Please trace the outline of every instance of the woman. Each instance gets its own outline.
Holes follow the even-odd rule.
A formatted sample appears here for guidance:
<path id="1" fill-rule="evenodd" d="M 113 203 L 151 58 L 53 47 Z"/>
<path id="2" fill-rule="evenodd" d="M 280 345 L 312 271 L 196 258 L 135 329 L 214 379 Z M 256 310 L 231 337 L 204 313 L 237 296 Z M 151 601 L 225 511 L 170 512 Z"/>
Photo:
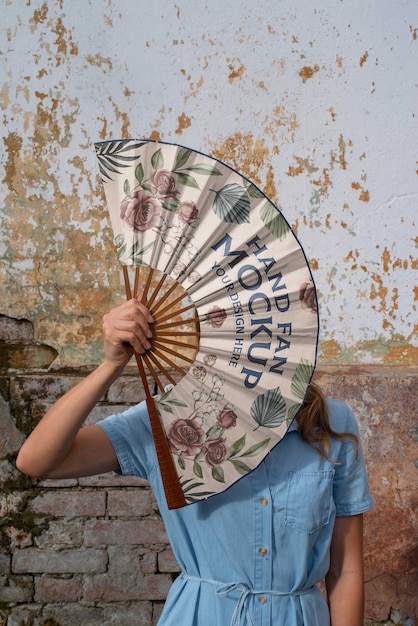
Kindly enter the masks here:
<path id="1" fill-rule="evenodd" d="M 89 413 L 123 371 L 134 350 L 143 354 L 150 346 L 152 316 L 138 297 L 114 309 L 103 318 L 104 359 L 97 369 L 59 400 L 47 413 L 23 445 L 17 460 L 17 468 L 33 477 L 62 479 L 113 471 L 146 477 L 153 487 L 175 555 L 183 572 L 173 583 L 159 625 L 164 626 L 328 626 L 363 626 L 363 584 L 362 513 L 372 506 L 355 419 L 345 404 L 331 400 L 325 401 L 319 389 L 311 385 L 304 407 L 283 440 L 256 469 L 223 493 L 183 508 L 169 511 L 166 504 L 145 404 L 141 404 L 92 426 L 81 428 Z M 329 608 L 316 586 L 325 576 Z"/>

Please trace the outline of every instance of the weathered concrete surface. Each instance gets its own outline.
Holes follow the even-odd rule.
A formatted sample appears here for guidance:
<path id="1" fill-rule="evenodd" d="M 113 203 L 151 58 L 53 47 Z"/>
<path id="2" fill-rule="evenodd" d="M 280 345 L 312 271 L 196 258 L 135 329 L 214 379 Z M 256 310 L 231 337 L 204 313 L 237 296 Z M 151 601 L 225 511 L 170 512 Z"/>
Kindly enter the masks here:
<path id="1" fill-rule="evenodd" d="M 247 175 L 276 202 L 294 228 L 310 258 L 321 297 L 321 356 L 324 363 L 416 364 L 417 344 L 416 232 L 417 171 L 416 146 L 417 118 L 418 12 L 416 0 L 377 3 L 372 0 L 303 3 L 238 0 L 203 3 L 125 0 L 122 8 L 116 0 L 75 3 L 70 0 L 16 2 L 1 0 L 0 149 L 0 313 L 33 322 L 36 340 L 58 350 L 58 367 L 96 363 L 100 353 L 99 322 L 107 307 L 124 299 L 93 148 L 94 140 L 134 136 L 174 141 L 216 155 Z"/>

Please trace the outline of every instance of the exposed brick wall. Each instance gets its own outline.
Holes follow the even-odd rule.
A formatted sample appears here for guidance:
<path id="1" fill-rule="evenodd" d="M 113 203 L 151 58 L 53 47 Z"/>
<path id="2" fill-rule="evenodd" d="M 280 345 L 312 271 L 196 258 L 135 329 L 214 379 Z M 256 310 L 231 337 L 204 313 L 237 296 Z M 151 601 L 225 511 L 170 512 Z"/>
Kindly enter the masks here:
<path id="1" fill-rule="evenodd" d="M 156 623 L 171 582 L 178 571 L 153 495 L 145 481 L 108 474 L 78 480 L 44 481 L 34 484 L 15 469 L 14 458 L 23 440 L 51 404 L 84 376 L 85 372 L 48 372 L 37 369 L 13 370 L 4 367 L 0 379 L 0 478 L 2 486 L 0 497 L 0 626 L 78 626 L 129 625 L 150 626 Z M 417 623 L 417 554 L 416 471 L 417 461 L 415 412 L 418 401 L 417 375 L 411 370 L 390 370 L 365 366 L 347 369 L 329 367 L 317 372 L 318 380 L 330 395 L 343 399 L 352 407 L 359 420 L 375 504 L 365 520 L 366 606 L 367 625 L 390 622 L 411 626 Z M 116 382 L 92 413 L 89 422 L 118 411 L 142 399 L 141 385 L 134 369 L 128 371 Z"/>

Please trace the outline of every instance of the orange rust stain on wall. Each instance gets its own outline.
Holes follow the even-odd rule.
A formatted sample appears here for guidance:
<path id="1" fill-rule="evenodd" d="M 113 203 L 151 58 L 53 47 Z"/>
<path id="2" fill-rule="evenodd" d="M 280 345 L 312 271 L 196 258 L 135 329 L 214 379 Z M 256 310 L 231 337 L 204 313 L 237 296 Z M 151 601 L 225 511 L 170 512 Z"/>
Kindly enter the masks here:
<path id="1" fill-rule="evenodd" d="M 374 282 L 374 284 L 372 283 L 370 290 L 370 300 L 380 300 L 380 307 L 372 306 L 373 309 L 380 312 L 386 311 L 386 300 L 388 292 L 387 288 L 383 286 L 383 280 L 377 273 L 373 272 L 369 275 Z"/>
<path id="2" fill-rule="evenodd" d="M 29 21 L 31 25 L 31 30 L 33 33 L 34 29 L 34 26 L 39 24 L 43 24 L 46 19 L 48 11 L 48 7 L 46 2 L 44 2 L 44 4 L 39 9 L 35 9 L 33 16 Z"/>
<path id="3" fill-rule="evenodd" d="M 357 261 L 357 260 L 359 256 L 359 252 L 360 251 L 356 250 L 354 252 L 352 249 L 344 259 L 344 262 L 347 263 L 351 261 L 352 261 L 352 265 L 350 267 L 351 270 L 356 270 L 358 266 Z"/>
<path id="4" fill-rule="evenodd" d="M 8 187 L 11 192 L 16 192 L 15 183 L 16 168 L 20 162 L 20 153 L 23 141 L 17 133 L 13 132 L 3 139 L 6 147 L 6 151 L 8 156 L 5 166 L 5 176 L 3 181 Z"/>
<path id="5" fill-rule="evenodd" d="M 328 111 L 331 115 L 332 121 L 335 122 L 336 116 L 335 112 L 334 111 L 333 107 L 330 107 L 328 110 Z"/>
<path id="6" fill-rule="evenodd" d="M 228 78 L 229 82 L 230 83 L 231 83 L 236 79 L 241 77 L 245 71 L 246 69 L 244 65 L 242 63 L 238 66 L 234 66 L 234 61 L 230 63 L 228 63 L 228 67 L 230 71 Z"/>
<path id="7" fill-rule="evenodd" d="M 410 31 L 412 35 L 412 39 L 415 40 L 417 40 L 417 28 L 413 28 L 411 24 L 410 27 Z"/>
<path id="8" fill-rule="evenodd" d="M 339 165 L 341 169 L 346 170 L 347 166 L 346 155 L 347 146 L 351 147 L 353 145 L 350 139 L 347 143 L 344 139 L 341 133 L 338 140 L 338 153 L 332 150 L 331 151 L 331 166 L 335 163 Z"/>
<path id="9" fill-rule="evenodd" d="M 312 78 L 319 70 L 319 66 L 315 63 L 314 67 L 306 66 L 303 67 L 298 73 L 304 83 L 308 80 Z"/>
<path id="10" fill-rule="evenodd" d="M 371 273 L 371 279 L 376 283 L 371 285 L 370 292 L 370 300 L 379 300 L 380 304 L 376 306 L 372 305 L 372 308 L 378 312 L 385 312 L 388 317 L 393 318 L 399 307 L 398 306 L 399 295 L 398 288 L 394 287 L 392 290 L 392 294 L 390 297 L 390 306 L 387 301 L 389 293 L 388 288 L 384 286 L 382 278 L 377 273 Z"/>
<path id="11" fill-rule="evenodd" d="M 98 67 L 102 67 L 103 65 L 107 65 L 109 71 L 113 69 L 112 59 L 104 57 L 99 54 L 95 54 L 97 55 L 88 55 L 85 57 L 87 61 L 90 65 Z"/>
<path id="12" fill-rule="evenodd" d="M 274 172 L 271 165 L 267 165 L 267 174 L 265 183 L 263 183 L 260 177 L 260 170 L 265 167 L 269 162 L 269 152 L 264 139 L 255 140 L 252 135 L 244 135 L 240 133 L 236 134 L 226 139 L 220 145 L 213 145 L 212 150 L 214 156 L 225 162 L 246 176 L 263 190 L 265 194 L 274 201 L 276 201 L 276 188 L 274 182 Z"/>
<path id="13" fill-rule="evenodd" d="M 359 199 L 361 201 L 366 203 L 370 201 L 370 196 L 369 191 L 365 189 L 357 182 L 352 182 L 351 187 L 356 190 L 360 190 Z"/>
<path id="14" fill-rule="evenodd" d="M 190 127 L 191 125 L 191 119 L 184 113 L 182 113 L 182 115 L 178 117 L 178 126 L 176 130 L 175 131 L 176 134 L 181 135 L 185 129 Z"/>
<path id="15" fill-rule="evenodd" d="M 153 130 L 149 136 L 149 139 L 153 141 L 159 141 L 161 140 L 161 136 L 159 132 L 157 130 Z"/>
<path id="16" fill-rule="evenodd" d="M 286 174 L 291 177 L 298 176 L 305 172 L 309 175 L 318 171 L 318 168 L 312 165 L 309 161 L 309 159 L 303 159 L 297 156 L 293 156 L 297 164 L 298 165 L 294 166 L 290 165 Z"/>
<path id="17" fill-rule="evenodd" d="M 320 346 L 324 360 L 335 361 L 340 359 L 341 355 L 341 350 L 338 344 L 335 340 L 322 341 Z"/>
<path id="18" fill-rule="evenodd" d="M 368 56 L 368 52 L 367 51 L 361 56 L 359 64 L 361 68 L 365 63 L 367 60 Z"/>

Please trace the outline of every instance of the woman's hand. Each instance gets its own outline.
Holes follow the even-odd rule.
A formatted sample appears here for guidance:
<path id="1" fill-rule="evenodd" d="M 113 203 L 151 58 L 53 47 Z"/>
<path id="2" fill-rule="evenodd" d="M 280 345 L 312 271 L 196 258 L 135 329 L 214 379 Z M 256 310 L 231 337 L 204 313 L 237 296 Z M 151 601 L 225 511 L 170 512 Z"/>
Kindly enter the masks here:
<path id="1" fill-rule="evenodd" d="M 142 354 L 152 347 L 150 341 L 153 334 L 150 325 L 154 321 L 152 316 L 146 307 L 141 301 L 141 295 L 113 309 L 103 317 L 103 331 L 105 363 L 118 368 L 127 364 L 134 352 Z"/>

